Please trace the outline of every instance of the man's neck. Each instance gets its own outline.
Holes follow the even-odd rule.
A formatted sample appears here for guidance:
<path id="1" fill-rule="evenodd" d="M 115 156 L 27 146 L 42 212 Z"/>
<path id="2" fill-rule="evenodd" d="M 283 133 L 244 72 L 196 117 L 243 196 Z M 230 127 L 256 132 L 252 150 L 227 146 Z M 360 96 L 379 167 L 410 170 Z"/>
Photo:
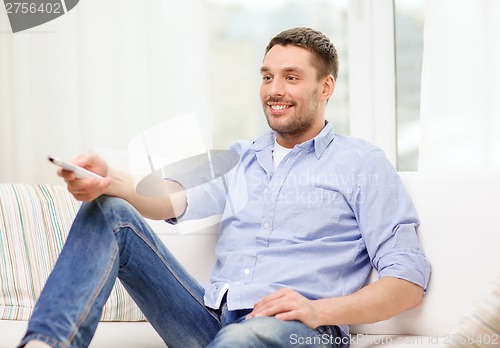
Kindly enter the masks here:
<path id="1" fill-rule="evenodd" d="M 292 148 L 296 146 L 294 145 L 300 144 L 312 139 L 318 135 L 323 129 L 326 125 L 324 118 L 321 122 L 317 122 L 311 127 L 303 133 L 298 135 L 294 134 L 288 134 L 276 133 L 276 140 L 278 144 L 286 148 Z"/>

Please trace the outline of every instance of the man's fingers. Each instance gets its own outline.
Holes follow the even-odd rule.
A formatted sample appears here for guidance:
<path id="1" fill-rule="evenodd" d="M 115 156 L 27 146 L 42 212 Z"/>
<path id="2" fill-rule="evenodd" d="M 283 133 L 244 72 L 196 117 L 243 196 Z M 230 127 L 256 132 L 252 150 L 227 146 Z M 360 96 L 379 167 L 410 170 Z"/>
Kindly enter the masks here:
<path id="1" fill-rule="evenodd" d="M 254 308 L 268 304 L 276 300 L 278 300 L 290 294 L 292 290 L 291 290 L 287 288 L 285 289 L 281 289 L 266 296 L 258 301 L 254 306 Z"/>
<path id="2" fill-rule="evenodd" d="M 248 316 L 249 318 L 253 317 L 262 316 L 275 316 L 281 313 L 288 312 L 297 309 L 297 302 L 285 294 L 282 294 L 278 296 L 273 296 L 273 298 L 264 298 L 255 305 L 254 309 Z"/>
<path id="3" fill-rule="evenodd" d="M 96 198 L 105 193 L 109 186 L 111 182 L 110 178 L 99 179 L 93 178 L 75 179 L 77 178 L 72 179 L 69 175 L 65 179 L 67 183 L 67 188 L 70 193 L 78 200 L 87 202 L 92 200 Z"/>

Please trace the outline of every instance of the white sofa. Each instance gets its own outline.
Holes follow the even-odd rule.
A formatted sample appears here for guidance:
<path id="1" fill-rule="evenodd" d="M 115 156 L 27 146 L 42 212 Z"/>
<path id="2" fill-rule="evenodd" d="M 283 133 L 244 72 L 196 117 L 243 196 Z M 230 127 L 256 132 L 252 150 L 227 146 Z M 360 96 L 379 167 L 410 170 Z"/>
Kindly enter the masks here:
<path id="1" fill-rule="evenodd" d="M 500 232 L 495 218 L 500 214 L 497 198 L 500 194 L 500 179 L 487 174 L 445 174 L 399 173 L 420 215 L 421 223 L 418 232 L 422 245 L 432 265 L 432 275 L 428 291 L 421 306 L 383 322 L 369 325 L 352 326 L 352 347 L 397 346 L 414 347 L 443 347 L 460 338 L 456 334 L 462 320 L 472 313 L 478 304 L 491 295 L 492 288 L 500 275 Z M 202 282 L 207 281 L 210 269 L 214 261 L 213 248 L 216 236 L 216 225 L 188 234 L 180 235 L 176 227 L 169 226 L 162 222 L 152 221 L 153 227 L 186 267 Z M 90 348 L 166 347 L 163 342 L 147 322 L 101 322 Z M 13 348 L 24 333 L 27 321 L 0 320 L 0 348 Z M 494 333 L 488 335 L 492 347 L 500 345 L 500 341 Z M 198 229 L 189 225 L 181 231 Z M 492 305 L 500 311 L 500 305 L 496 302 Z"/>

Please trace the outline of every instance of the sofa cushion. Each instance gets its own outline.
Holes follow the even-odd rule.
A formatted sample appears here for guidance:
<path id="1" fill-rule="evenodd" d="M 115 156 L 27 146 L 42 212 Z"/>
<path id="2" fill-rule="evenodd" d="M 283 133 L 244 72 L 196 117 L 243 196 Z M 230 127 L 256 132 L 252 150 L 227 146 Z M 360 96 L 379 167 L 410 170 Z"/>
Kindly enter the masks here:
<path id="1" fill-rule="evenodd" d="M 472 309 L 470 314 L 465 317 L 460 323 L 460 327 L 456 334 L 453 333 L 450 347 L 474 346 L 475 347 L 489 347 L 500 346 L 500 276 L 498 276 L 491 290 L 487 292 L 486 297 L 478 301 Z"/>
<path id="2" fill-rule="evenodd" d="M 6 184 L 0 184 L 0 319 L 27 320 L 61 250 L 72 222 L 80 205 L 62 186 L 50 185 Z M 118 280 L 114 287 L 110 297 L 103 310 L 101 321 L 140 321 L 145 320 L 143 315 Z"/>
<path id="3" fill-rule="evenodd" d="M 498 276 L 500 260 L 498 249 L 500 238 L 494 219 L 498 212 L 497 198 L 500 194 L 500 180 L 498 175 L 483 173 L 427 173 L 409 172 L 399 173 L 420 217 L 421 223 L 418 229 L 418 235 L 423 249 L 431 264 L 432 273 L 427 293 L 424 297 L 422 305 L 388 320 L 374 324 L 353 326 L 351 332 L 365 334 L 412 335 L 451 338 L 470 309 L 491 285 L 492 280 Z"/>
<path id="4" fill-rule="evenodd" d="M 167 348 L 164 342 L 158 334 L 148 322 L 100 322 L 97 328 L 94 336 L 88 348 Z M 0 320 L 0 348 L 12 348 L 18 345 L 27 330 L 28 322 L 18 320 L 14 321 L 4 320 Z"/>

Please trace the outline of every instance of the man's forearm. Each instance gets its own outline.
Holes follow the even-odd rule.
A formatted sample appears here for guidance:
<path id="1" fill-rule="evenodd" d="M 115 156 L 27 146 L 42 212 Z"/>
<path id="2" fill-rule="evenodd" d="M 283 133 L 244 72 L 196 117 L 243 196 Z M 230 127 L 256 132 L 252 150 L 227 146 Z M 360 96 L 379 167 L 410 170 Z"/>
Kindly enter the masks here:
<path id="1" fill-rule="evenodd" d="M 421 287 L 410 282 L 401 279 L 390 277 L 384 277 L 369 285 L 350 295 L 336 298 L 323 299 L 315 301 L 315 305 L 318 309 L 319 322 L 323 325 L 348 325 L 372 323 L 388 319 L 404 311 L 419 305 L 422 299 L 423 291 Z"/>
<path id="2" fill-rule="evenodd" d="M 108 173 L 112 180 L 112 182 L 106 194 L 123 198 L 133 205 L 144 217 L 157 220 L 167 219 L 180 216 L 185 211 L 186 205 L 186 195 L 181 185 L 173 181 L 165 180 L 159 180 L 154 187 L 150 188 L 151 194 L 141 194 L 137 192 L 132 179 L 128 174 L 111 169 Z"/>

